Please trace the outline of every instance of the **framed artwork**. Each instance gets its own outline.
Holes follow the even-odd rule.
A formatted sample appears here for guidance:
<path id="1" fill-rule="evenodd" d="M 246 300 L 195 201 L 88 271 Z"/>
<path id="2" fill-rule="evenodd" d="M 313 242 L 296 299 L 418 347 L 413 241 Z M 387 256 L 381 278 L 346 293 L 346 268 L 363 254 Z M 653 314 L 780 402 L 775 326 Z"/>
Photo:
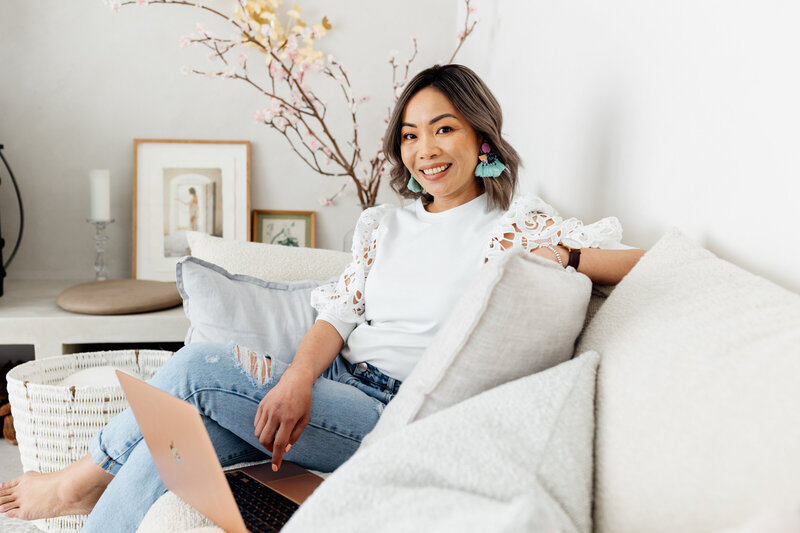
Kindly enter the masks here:
<path id="1" fill-rule="evenodd" d="M 164 281 L 175 281 L 175 266 L 179 258 L 189 254 L 187 231 L 198 231 L 225 238 L 246 241 L 249 233 L 250 142 L 244 141 L 156 140 L 134 139 L 133 198 L 133 278 Z"/>
<path id="2" fill-rule="evenodd" d="M 252 210 L 252 241 L 265 243 L 299 247 L 315 248 L 315 212 L 311 211 Z"/>

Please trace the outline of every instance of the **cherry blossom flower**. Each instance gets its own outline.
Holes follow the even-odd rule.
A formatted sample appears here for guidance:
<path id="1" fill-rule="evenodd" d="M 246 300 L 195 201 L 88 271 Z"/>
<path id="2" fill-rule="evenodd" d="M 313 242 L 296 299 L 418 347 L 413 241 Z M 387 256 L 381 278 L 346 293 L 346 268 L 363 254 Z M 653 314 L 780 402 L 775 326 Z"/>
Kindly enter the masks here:
<path id="1" fill-rule="evenodd" d="M 201 23 L 196 23 L 195 34 L 181 36 L 179 43 L 181 48 L 198 45 L 206 47 L 212 53 L 207 56 L 216 68 L 200 71 L 184 65 L 180 70 L 183 75 L 201 74 L 210 79 L 240 78 L 254 84 L 269 101 L 253 112 L 253 121 L 267 125 L 281 133 L 310 167 L 321 174 L 349 176 L 348 184 L 354 182 L 362 209 L 375 204 L 375 192 L 386 169 L 386 157 L 379 151 L 374 158 L 363 157 L 358 137 L 359 124 L 353 120 L 350 140 L 346 143 L 339 142 L 329 131 L 330 119 L 325 117 L 329 102 L 320 99 L 313 89 L 319 78 L 312 74 L 323 74 L 322 78 L 337 81 L 354 119 L 358 107 L 370 100 L 368 96 L 356 96 L 347 74 L 335 57 L 314 48 L 315 40 L 326 35 L 331 26 L 325 16 L 320 24 L 306 24 L 299 20 L 301 9 L 295 4 L 287 13 L 290 17 L 286 26 L 279 22 L 277 7 L 282 0 L 236 0 L 237 7 L 231 16 L 214 12 L 235 27 L 227 29 L 228 38 L 218 38 Z M 407 61 L 399 61 L 397 49 L 389 51 L 389 60 L 392 70 L 392 87 L 396 101 L 407 82 L 410 64 L 417 55 L 417 42 L 413 39 L 414 51 Z M 256 57 L 242 52 L 245 45 L 256 44 L 259 52 L 264 54 L 264 64 L 254 63 L 270 75 L 266 85 L 259 85 L 251 75 L 247 59 Z M 470 16 L 477 11 L 470 6 L 470 0 L 464 0 L 468 11 L 464 28 L 458 35 L 460 41 L 456 52 L 475 26 L 469 24 Z M 318 200 L 322 206 L 331 206 L 345 192 L 346 182 L 336 194 Z M 203 8 L 199 0 L 167 0 L 166 2 Z M 154 0 L 125 0 L 124 5 L 150 5 Z M 116 12 L 121 6 L 120 0 L 101 0 Z M 334 155 L 330 146 L 350 146 Z"/>

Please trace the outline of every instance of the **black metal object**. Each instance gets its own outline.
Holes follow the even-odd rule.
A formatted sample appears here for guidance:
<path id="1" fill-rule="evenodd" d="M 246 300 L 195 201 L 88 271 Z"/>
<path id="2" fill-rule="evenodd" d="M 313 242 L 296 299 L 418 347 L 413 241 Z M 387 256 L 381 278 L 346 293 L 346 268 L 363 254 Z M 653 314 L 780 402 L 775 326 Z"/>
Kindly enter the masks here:
<path id="1" fill-rule="evenodd" d="M 11 263 L 15 256 L 19 247 L 23 231 L 24 223 L 24 215 L 20 192 L 16 180 L 10 167 L 2 152 L 4 146 L 0 143 L 0 156 L 8 172 L 14 186 L 18 201 L 20 221 L 17 239 L 14 247 L 7 261 L 3 262 L 3 250 L 5 242 L 2 236 L 2 232 L 0 229 L 0 296 L 3 296 L 3 282 L 6 275 L 6 270 Z"/>

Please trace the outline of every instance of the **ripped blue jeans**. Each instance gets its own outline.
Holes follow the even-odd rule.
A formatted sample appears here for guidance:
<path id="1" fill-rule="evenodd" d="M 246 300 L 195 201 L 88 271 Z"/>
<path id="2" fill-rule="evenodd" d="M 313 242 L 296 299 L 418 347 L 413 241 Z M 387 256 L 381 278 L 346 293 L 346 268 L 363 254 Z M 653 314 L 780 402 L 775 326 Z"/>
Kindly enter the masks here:
<path id="1" fill-rule="evenodd" d="M 150 384 L 194 404 L 200 413 L 222 466 L 268 459 L 270 454 L 258 441 L 254 433 L 254 420 L 260 401 L 279 380 L 288 366 L 287 362 L 268 357 L 231 343 L 227 345 L 209 344 L 191 344 L 179 350 L 150 380 Z M 354 366 L 339 355 L 325 372 L 313 384 L 310 420 L 300 437 L 283 458 L 310 469 L 331 472 L 354 454 L 364 436 L 372 430 L 384 408 L 398 390 L 400 383 L 364 362 Z M 113 419 L 91 439 L 90 453 L 94 463 L 115 476 L 92 511 L 82 531 L 87 532 L 103 531 L 134 532 L 152 504 L 166 491 L 131 410 L 127 409 Z"/>

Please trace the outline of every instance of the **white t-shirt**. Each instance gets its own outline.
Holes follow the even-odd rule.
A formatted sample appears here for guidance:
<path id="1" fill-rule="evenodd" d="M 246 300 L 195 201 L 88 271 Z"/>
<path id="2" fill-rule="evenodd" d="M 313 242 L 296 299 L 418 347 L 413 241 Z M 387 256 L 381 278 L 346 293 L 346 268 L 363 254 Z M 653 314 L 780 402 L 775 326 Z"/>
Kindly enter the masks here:
<path id="1" fill-rule="evenodd" d="M 508 211 L 488 210 L 486 193 L 469 202 L 441 213 L 431 213 L 425 210 L 420 200 L 401 208 L 384 205 L 368 209 L 363 212 L 356 227 L 353 244 L 354 259 L 336 283 L 322 286 L 312 292 L 311 303 L 319 312 L 317 320 L 325 320 L 334 326 L 346 342 L 341 354 L 351 363 L 368 362 L 395 379 L 403 381 L 412 370 L 464 291 L 483 265 L 511 247 L 532 250 L 542 245 L 564 243 L 573 247 L 619 248 L 623 230 L 615 217 L 608 217 L 586 227 L 577 219 L 562 220 L 552 207 L 535 197 L 523 197 L 513 202 Z"/>

